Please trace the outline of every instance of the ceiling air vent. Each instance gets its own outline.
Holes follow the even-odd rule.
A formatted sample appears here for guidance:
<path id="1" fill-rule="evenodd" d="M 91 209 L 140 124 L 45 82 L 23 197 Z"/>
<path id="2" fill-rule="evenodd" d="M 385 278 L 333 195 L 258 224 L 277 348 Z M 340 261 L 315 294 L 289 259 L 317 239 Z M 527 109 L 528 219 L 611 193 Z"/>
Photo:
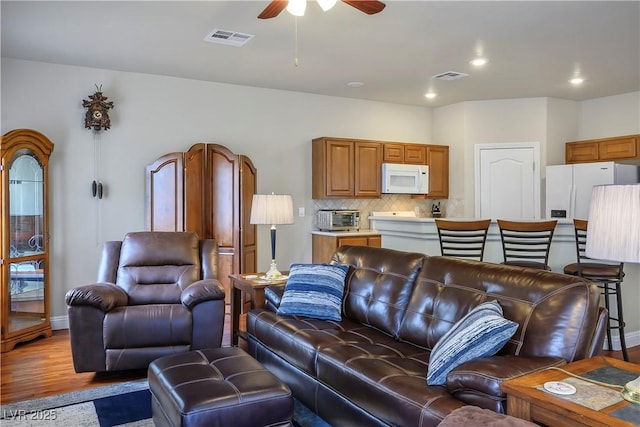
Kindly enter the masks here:
<path id="1" fill-rule="evenodd" d="M 468 74 L 452 71 L 448 71 L 443 73 L 432 76 L 432 78 L 436 79 L 445 80 L 456 80 L 468 76 Z"/>
<path id="2" fill-rule="evenodd" d="M 254 35 L 246 34 L 237 32 L 218 29 L 215 29 L 205 37 L 204 41 L 238 47 L 241 47 L 254 37 Z"/>

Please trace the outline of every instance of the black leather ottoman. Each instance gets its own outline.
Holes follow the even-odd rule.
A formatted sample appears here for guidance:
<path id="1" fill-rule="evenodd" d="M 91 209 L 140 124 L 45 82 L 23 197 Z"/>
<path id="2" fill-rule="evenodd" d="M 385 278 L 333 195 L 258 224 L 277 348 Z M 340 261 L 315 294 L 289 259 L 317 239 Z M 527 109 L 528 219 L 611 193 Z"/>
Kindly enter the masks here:
<path id="1" fill-rule="evenodd" d="M 159 358 L 150 364 L 148 370 L 149 387 L 152 394 L 152 408 L 153 420 L 156 426 L 187 427 L 192 426 L 221 427 L 292 426 L 293 406 L 293 398 L 290 389 L 269 372 L 258 362 L 241 349 L 234 347 L 230 347 L 187 352 Z"/>

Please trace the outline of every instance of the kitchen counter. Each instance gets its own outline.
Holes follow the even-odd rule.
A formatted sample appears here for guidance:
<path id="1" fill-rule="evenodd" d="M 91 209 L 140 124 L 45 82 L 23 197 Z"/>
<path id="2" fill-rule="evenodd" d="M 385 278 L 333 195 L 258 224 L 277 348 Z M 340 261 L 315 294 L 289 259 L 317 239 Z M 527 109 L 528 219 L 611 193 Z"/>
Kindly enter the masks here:
<path id="1" fill-rule="evenodd" d="M 382 235 L 382 247 L 407 251 L 424 253 L 430 255 L 441 255 L 438 233 L 434 218 L 430 218 L 382 215 L 373 215 L 369 217 L 370 224 Z M 560 219 L 555 230 L 550 253 L 550 266 L 554 271 L 562 272 L 565 265 L 576 261 L 575 246 L 575 237 L 572 220 Z M 499 228 L 495 218 L 489 227 L 485 249 L 484 261 L 499 263 L 503 261 L 502 245 Z M 462 218 L 443 218 L 453 220 L 465 220 Z"/>
<path id="2" fill-rule="evenodd" d="M 381 234 L 377 230 L 373 229 L 360 229 L 362 230 L 344 231 L 329 231 L 313 230 L 311 235 L 316 235 L 336 237 L 352 237 L 365 236 L 376 235 Z"/>

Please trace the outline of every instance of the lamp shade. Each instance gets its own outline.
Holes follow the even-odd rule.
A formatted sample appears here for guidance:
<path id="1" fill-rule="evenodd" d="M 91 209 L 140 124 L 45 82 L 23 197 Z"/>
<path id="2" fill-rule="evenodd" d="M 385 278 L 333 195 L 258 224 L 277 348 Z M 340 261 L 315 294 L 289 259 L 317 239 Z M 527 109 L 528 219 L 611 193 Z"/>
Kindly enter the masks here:
<path id="1" fill-rule="evenodd" d="M 619 262 L 640 263 L 640 184 L 633 184 L 629 185 L 602 185 L 593 187 L 588 222 L 586 249 L 586 255 L 590 258 Z"/>
<path id="2" fill-rule="evenodd" d="M 262 194 L 253 195 L 250 220 L 250 224 L 267 224 L 271 225 L 282 224 L 291 224 L 294 222 L 292 197 L 289 195 L 280 195 L 272 194 L 268 195 Z"/>

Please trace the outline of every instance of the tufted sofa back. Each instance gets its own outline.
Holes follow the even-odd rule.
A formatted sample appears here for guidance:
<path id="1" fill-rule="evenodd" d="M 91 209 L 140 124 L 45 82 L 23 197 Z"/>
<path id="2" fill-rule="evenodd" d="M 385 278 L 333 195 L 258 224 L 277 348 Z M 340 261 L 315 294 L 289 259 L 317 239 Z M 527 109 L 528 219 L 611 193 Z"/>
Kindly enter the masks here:
<path id="1" fill-rule="evenodd" d="M 497 300 L 502 307 L 505 317 L 520 324 L 516 333 L 501 353 L 525 356 L 557 356 L 569 361 L 590 357 L 594 338 L 593 331 L 598 329 L 600 293 L 596 285 L 581 278 L 544 271 L 447 257 L 435 256 L 384 249 L 352 246 L 344 246 L 337 249 L 332 258 L 331 263 L 349 264 L 351 268 L 346 279 L 343 312 L 345 317 L 375 328 L 401 341 L 405 341 L 430 350 L 451 326 L 476 306 L 486 301 Z"/>
<path id="2" fill-rule="evenodd" d="M 358 322 L 375 328 L 398 339 L 400 324 L 413 289 L 414 283 L 425 259 L 423 254 L 402 252 L 388 249 L 370 248 L 358 246 L 342 246 L 333 254 L 332 263 L 351 265 L 346 281 L 343 310 L 345 316 Z"/>
<path id="3" fill-rule="evenodd" d="M 217 264 L 215 260 L 201 260 L 200 242 L 197 234 L 188 232 L 181 233 L 171 232 L 133 232 L 127 234 L 122 241 L 105 242 L 98 280 L 115 283 L 129 295 L 129 305 L 171 303 L 179 303 L 182 290 L 194 282 L 204 278 L 216 278 L 215 268 Z M 217 258 L 217 251 L 213 256 Z"/>
<path id="4" fill-rule="evenodd" d="M 558 274 L 542 270 L 515 267 L 435 256 L 426 257 L 403 318 L 399 338 L 430 349 L 452 325 L 480 303 L 496 299 L 502 307 L 505 317 L 519 324 L 517 332 L 501 352 L 523 356 L 557 356 L 569 361 L 589 357 L 594 331 L 597 327 L 600 294 L 596 285 L 577 277 Z"/>

